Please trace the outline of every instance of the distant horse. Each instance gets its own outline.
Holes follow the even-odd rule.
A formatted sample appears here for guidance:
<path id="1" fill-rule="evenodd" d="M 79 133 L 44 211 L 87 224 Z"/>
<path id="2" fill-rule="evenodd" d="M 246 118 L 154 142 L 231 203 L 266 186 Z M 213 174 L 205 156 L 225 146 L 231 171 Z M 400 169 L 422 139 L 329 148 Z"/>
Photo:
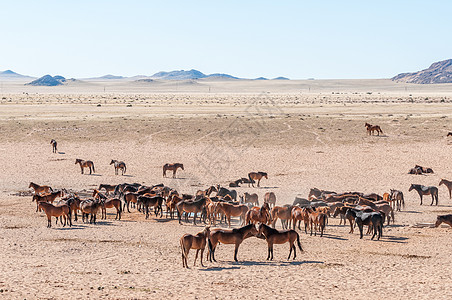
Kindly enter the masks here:
<path id="1" fill-rule="evenodd" d="M 33 188 L 35 194 L 42 193 L 48 193 L 53 191 L 53 190 L 50 186 L 44 185 L 39 185 L 32 182 L 30 182 L 29 187 L 29 188 Z"/>
<path id="2" fill-rule="evenodd" d="M 259 188 L 260 184 L 260 181 L 264 176 L 267 180 L 268 178 L 268 174 L 264 172 L 252 172 L 248 174 L 248 176 L 250 180 L 253 187 L 256 180 L 257 180 L 257 185 Z"/>
<path id="3" fill-rule="evenodd" d="M 100 184 L 98 190 L 105 189 L 105 190 L 107 194 L 107 195 L 111 193 L 116 189 L 116 185 L 102 184 Z"/>
<path id="4" fill-rule="evenodd" d="M 95 172 L 94 163 L 91 161 L 87 161 L 80 159 L 76 159 L 75 162 L 75 164 L 79 163 L 81 170 L 81 174 L 84 174 L 84 168 L 89 168 L 90 172 L 91 175 L 93 171 L 94 172 Z"/>
<path id="5" fill-rule="evenodd" d="M 196 196 L 206 196 L 210 197 L 211 193 L 214 192 L 218 192 L 217 188 L 215 186 L 211 186 L 205 190 L 198 190 L 196 194 Z"/>
<path id="6" fill-rule="evenodd" d="M 352 208 L 346 212 L 355 218 L 355 222 L 358 226 L 360 233 L 360 238 L 363 239 L 363 226 L 366 225 L 372 226 L 373 230 L 373 235 L 371 239 L 373 240 L 378 233 L 377 239 L 379 240 L 381 238 L 384 219 L 383 215 L 379 212 L 365 212 Z"/>
<path id="7" fill-rule="evenodd" d="M 452 132 L 448 132 L 447 137 L 450 136 L 452 136 Z"/>
<path id="8" fill-rule="evenodd" d="M 311 211 L 309 215 L 310 230 L 310 234 L 312 237 L 313 231 L 313 226 L 314 228 L 314 235 L 316 235 L 317 231 L 317 229 L 319 229 L 321 238 L 323 235 L 323 231 L 326 226 L 328 215 L 318 210 L 315 211 Z"/>
<path id="9" fill-rule="evenodd" d="M 231 190 L 221 187 L 218 184 L 217 189 L 217 196 L 219 197 L 223 197 L 227 195 L 228 195 L 235 201 L 237 198 L 237 194 L 236 190 Z"/>
<path id="10" fill-rule="evenodd" d="M 217 210 L 221 210 L 225 215 L 228 223 L 229 229 L 231 226 L 231 216 L 240 216 L 242 226 L 245 221 L 245 217 L 247 212 L 248 212 L 248 206 L 242 204 L 238 205 L 234 205 L 226 202 L 219 202 L 216 206 Z"/>
<path id="11" fill-rule="evenodd" d="M 121 207 L 121 203 L 120 199 L 114 198 L 110 198 L 112 199 L 102 200 L 102 219 L 106 219 L 106 208 L 116 208 L 116 214 L 115 219 L 121 220 L 121 214 L 122 210 Z"/>
<path id="12" fill-rule="evenodd" d="M 441 179 L 441 182 L 440 180 L 439 186 L 443 185 L 443 184 L 448 188 L 450 199 L 452 199 L 452 181 L 449 181 L 445 179 Z"/>
<path id="13" fill-rule="evenodd" d="M 122 173 L 123 176 L 126 171 L 126 164 L 122 161 L 115 160 L 111 160 L 110 165 L 112 165 L 113 163 L 115 170 L 115 175 L 118 175 L 118 171 L 119 169 L 123 172 Z"/>
<path id="14" fill-rule="evenodd" d="M 237 263 L 237 255 L 240 244 L 247 238 L 253 236 L 257 236 L 258 232 L 254 224 L 250 224 L 237 229 L 215 229 L 211 230 L 210 238 L 208 239 L 209 251 L 209 255 L 208 257 L 210 261 L 216 261 L 214 254 L 215 254 L 216 247 L 220 242 L 224 244 L 235 244 L 234 259 Z"/>
<path id="15" fill-rule="evenodd" d="M 416 170 L 417 169 L 419 169 L 423 172 L 421 173 L 434 173 L 433 169 L 428 167 L 423 167 L 419 165 L 415 165 Z"/>
<path id="16" fill-rule="evenodd" d="M 434 186 L 425 186 L 418 184 L 411 184 L 409 191 L 412 191 L 413 189 L 417 191 L 420 197 L 421 203 L 420 201 L 420 205 L 422 205 L 423 195 L 430 195 L 432 196 L 432 200 L 431 205 L 433 205 L 433 203 L 436 199 L 436 205 L 438 205 L 438 188 Z"/>
<path id="17" fill-rule="evenodd" d="M 398 211 L 401 211 L 401 207 L 405 208 L 404 196 L 402 191 L 390 189 L 390 201 L 392 208 Z"/>
<path id="18" fill-rule="evenodd" d="M 272 227 L 275 228 L 276 222 L 279 219 L 277 218 L 281 219 L 282 229 L 287 229 L 290 224 L 289 225 L 292 216 L 292 212 L 293 206 L 291 205 L 286 205 L 282 207 L 278 206 L 274 206 L 271 211 Z"/>
<path id="19" fill-rule="evenodd" d="M 293 260 L 296 258 L 296 248 L 294 244 L 296 240 L 300 251 L 303 251 L 300 241 L 299 234 L 294 230 L 285 230 L 279 231 L 266 225 L 261 223 L 258 230 L 258 235 L 263 235 L 267 241 L 268 247 L 268 253 L 267 260 L 273 260 L 273 244 L 283 244 L 287 242 L 289 243 L 290 249 L 288 260 L 291 256 L 293 250 L 294 252 Z"/>
<path id="20" fill-rule="evenodd" d="M 177 203 L 176 208 L 178 212 L 178 216 L 179 224 L 182 224 L 181 219 L 183 212 L 192 213 L 193 213 L 193 224 L 196 225 L 196 223 L 197 213 L 202 212 L 202 211 L 206 204 L 207 199 L 206 197 L 202 197 L 201 199 L 195 201 L 191 201 L 187 200 Z"/>
<path id="21" fill-rule="evenodd" d="M 200 232 L 195 235 L 188 234 L 184 234 L 180 239 L 180 243 L 182 252 L 182 257 L 183 267 L 189 268 L 188 265 L 187 259 L 190 249 L 196 249 L 196 254 L 193 266 L 197 265 L 195 264 L 198 257 L 199 250 L 201 250 L 201 257 L 200 255 L 201 265 L 204 267 L 202 260 L 204 251 L 207 243 L 205 239 L 208 239 L 210 235 L 210 226 L 206 226 L 204 230 Z"/>
<path id="22" fill-rule="evenodd" d="M 365 126 L 367 129 L 367 131 L 368 135 L 372 135 L 375 130 L 379 136 L 380 133 L 384 134 L 383 133 L 379 125 L 372 125 L 366 122 L 365 125 Z"/>
<path id="23" fill-rule="evenodd" d="M 184 168 L 183 164 L 179 163 L 170 164 L 168 163 L 163 166 L 163 177 L 166 177 L 166 171 L 171 170 L 169 171 L 173 171 L 173 178 L 176 178 L 176 172 L 178 168 L 182 168 L 180 169 L 184 170 Z"/>
<path id="24" fill-rule="evenodd" d="M 264 203 L 268 203 L 270 207 L 274 207 L 276 203 L 276 197 L 274 192 L 266 192 L 264 196 Z"/>
<path id="25" fill-rule="evenodd" d="M 239 179 L 235 181 L 229 183 L 229 187 L 240 187 L 240 183 L 241 184 L 243 183 L 242 179 Z"/>
<path id="26" fill-rule="evenodd" d="M 447 214 L 449 215 L 441 215 L 437 216 L 437 220 L 435 224 L 435 227 L 439 227 L 440 224 L 444 222 L 452 227 L 452 214 Z"/>
<path id="27" fill-rule="evenodd" d="M 84 222 L 86 217 L 87 222 L 88 220 L 88 216 L 91 215 L 90 218 L 89 222 L 95 224 L 96 224 L 97 213 L 101 208 L 102 210 L 102 205 L 101 201 L 97 201 L 92 199 L 88 199 L 80 202 L 80 208 L 82 215 L 82 221 Z"/>
<path id="28" fill-rule="evenodd" d="M 51 146 L 52 144 L 52 149 L 53 153 L 57 153 L 57 144 L 56 140 L 52 139 L 50 142 Z"/>
<path id="29" fill-rule="evenodd" d="M 255 224 L 259 222 L 267 224 L 270 224 L 271 220 L 270 210 L 268 204 L 269 203 L 264 203 L 260 208 L 256 207 L 256 209 L 250 209 L 246 214 L 246 224 L 252 223 Z"/>

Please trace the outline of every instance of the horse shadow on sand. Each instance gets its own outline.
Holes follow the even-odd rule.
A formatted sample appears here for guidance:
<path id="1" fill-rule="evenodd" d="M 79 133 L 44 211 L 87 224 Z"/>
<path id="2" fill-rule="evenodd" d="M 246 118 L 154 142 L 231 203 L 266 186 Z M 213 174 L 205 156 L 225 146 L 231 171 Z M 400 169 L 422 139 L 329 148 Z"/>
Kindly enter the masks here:
<path id="1" fill-rule="evenodd" d="M 201 269 L 201 271 L 218 271 L 227 270 L 240 269 L 241 266 L 283 266 L 281 267 L 295 266 L 307 264 L 324 264 L 324 261 L 309 261 L 305 260 L 301 261 L 293 260 L 295 261 L 247 261 L 231 262 L 233 261 L 222 262 L 226 266 L 221 266 L 209 267 L 205 269 Z"/>

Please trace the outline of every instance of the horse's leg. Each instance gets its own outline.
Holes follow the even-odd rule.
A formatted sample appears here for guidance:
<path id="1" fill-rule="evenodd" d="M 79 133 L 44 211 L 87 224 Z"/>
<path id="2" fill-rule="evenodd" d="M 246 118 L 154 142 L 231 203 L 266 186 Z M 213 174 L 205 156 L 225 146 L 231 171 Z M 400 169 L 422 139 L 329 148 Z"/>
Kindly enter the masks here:
<path id="1" fill-rule="evenodd" d="M 82 166 L 80 164 L 81 170 L 81 174 L 84 174 L 84 171 Z"/>
<path id="2" fill-rule="evenodd" d="M 193 225 L 196 225 L 196 222 L 197 212 L 194 212 L 193 223 Z"/>
<path id="3" fill-rule="evenodd" d="M 422 205 L 423 195 L 420 193 L 419 192 L 421 203 L 420 201 L 420 205 Z"/>
<path id="4" fill-rule="evenodd" d="M 271 259 L 270 258 L 271 252 L 271 247 L 272 247 L 270 243 L 271 242 L 266 241 L 268 242 L 268 253 L 267 260 Z"/>
<path id="5" fill-rule="evenodd" d="M 198 257 L 199 249 L 198 250 L 197 248 L 195 257 L 194 261 L 194 265 L 193 266 L 197 265 L 196 264 L 196 261 Z M 201 256 L 202 258 L 202 255 Z"/>
<path id="6" fill-rule="evenodd" d="M 238 249 L 240 244 L 236 243 L 235 245 L 234 258 L 235 261 L 238 262 L 237 257 Z"/>
<path id="7" fill-rule="evenodd" d="M 258 180 L 257 187 L 260 187 L 260 179 L 261 181 L 260 177 Z"/>
<path id="8" fill-rule="evenodd" d="M 48 216 L 48 223 L 47 227 L 50 228 L 51 228 L 51 218 L 52 217 Z"/>
<path id="9" fill-rule="evenodd" d="M 431 206 L 433 205 L 435 198 L 434 193 L 431 194 L 432 199 Z"/>
<path id="10" fill-rule="evenodd" d="M 290 249 L 289 256 L 288 257 L 288 261 L 290 259 L 293 249 L 293 244 L 290 243 L 290 242 L 289 240 Z"/>
<path id="11" fill-rule="evenodd" d="M 202 259 L 203 259 L 204 248 L 202 248 L 201 251 L 200 259 L 201 263 L 201 266 L 204 267 Z"/>
<path id="12" fill-rule="evenodd" d="M 174 169 L 173 172 L 173 178 L 175 178 L 176 174 L 176 169 Z"/>

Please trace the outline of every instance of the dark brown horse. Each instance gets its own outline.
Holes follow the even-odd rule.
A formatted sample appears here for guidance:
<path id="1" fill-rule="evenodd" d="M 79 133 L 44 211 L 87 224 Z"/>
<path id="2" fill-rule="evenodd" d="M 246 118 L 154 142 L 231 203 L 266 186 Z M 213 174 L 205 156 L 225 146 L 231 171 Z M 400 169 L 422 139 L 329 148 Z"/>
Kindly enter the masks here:
<path id="1" fill-rule="evenodd" d="M 52 139 L 50 142 L 51 146 L 52 144 L 52 149 L 53 153 L 57 153 L 57 144 L 56 140 Z"/>
<path id="2" fill-rule="evenodd" d="M 440 224 L 444 222 L 452 227 L 452 214 L 447 214 L 449 215 L 439 215 L 437 216 L 437 220 L 435 224 L 435 227 L 439 227 Z"/>
<path id="3" fill-rule="evenodd" d="M 267 180 L 268 178 L 268 174 L 264 172 L 252 172 L 248 174 L 248 178 L 249 178 L 253 187 L 256 180 L 257 180 L 257 185 L 259 188 L 260 184 L 260 180 L 265 177 Z"/>
<path id="4" fill-rule="evenodd" d="M 189 268 L 188 265 L 187 259 L 190 249 L 194 249 L 197 250 L 193 266 L 195 266 L 199 251 L 201 249 L 201 257 L 200 255 L 201 265 L 204 267 L 202 260 L 206 244 L 206 239 L 208 239 L 210 235 L 210 226 L 206 226 L 204 230 L 194 235 L 189 234 L 185 234 L 181 237 L 180 242 L 182 253 L 182 257 L 183 267 Z"/>
<path id="5" fill-rule="evenodd" d="M 285 230 L 279 231 L 264 224 L 259 224 L 258 235 L 263 235 L 268 243 L 268 253 L 267 260 L 273 260 L 273 244 L 283 244 L 289 242 L 290 250 L 288 258 L 289 260 L 291 256 L 293 250 L 294 252 L 293 260 L 296 258 L 296 252 L 295 239 L 300 251 L 303 251 L 298 233 L 294 230 Z"/>
<path id="6" fill-rule="evenodd" d="M 379 125 L 372 125 L 368 123 L 365 123 L 365 126 L 367 130 L 368 135 L 372 135 L 375 130 L 379 136 L 380 133 L 384 134 L 383 133 Z"/>
<path id="7" fill-rule="evenodd" d="M 166 171 L 171 170 L 169 171 L 173 171 L 173 178 L 176 178 L 176 172 L 178 168 L 182 168 L 180 169 L 184 170 L 184 168 L 183 164 L 179 163 L 170 164 L 168 163 L 163 166 L 163 177 L 166 177 Z"/>
<path id="8" fill-rule="evenodd" d="M 436 205 L 438 205 L 438 188 L 434 186 L 425 186 L 418 184 L 411 184 L 409 191 L 412 191 L 413 189 L 417 191 L 420 197 L 421 203 L 420 201 L 420 205 L 422 205 L 423 197 L 423 195 L 430 195 L 432 196 L 432 200 L 431 205 L 433 205 L 433 203 L 436 199 Z"/>
<path id="9" fill-rule="evenodd" d="M 91 161 L 87 161 L 80 159 L 76 159 L 75 162 L 75 164 L 79 164 L 81 169 L 81 174 L 84 174 L 84 168 L 89 168 L 90 172 L 91 175 L 93 171 L 94 172 L 95 172 L 94 163 Z"/>
<path id="10" fill-rule="evenodd" d="M 247 238 L 253 236 L 257 236 L 258 232 L 254 224 L 250 224 L 237 229 L 215 229 L 211 230 L 210 238 L 208 239 L 209 251 L 209 255 L 208 257 L 210 261 L 216 261 L 214 254 L 217 246 L 219 242 L 226 244 L 235 244 L 234 259 L 237 263 L 237 257 L 238 249 L 243 240 Z"/>
<path id="11" fill-rule="evenodd" d="M 122 213 L 121 204 L 121 200 L 116 198 L 109 198 L 111 199 L 102 200 L 102 212 L 101 217 L 102 219 L 106 219 L 106 208 L 115 208 L 116 210 L 116 214 L 115 219 L 121 220 L 121 211 Z"/>
<path id="12" fill-rule="evenodd" d="M 122 161 L 115 160 L 111 160 L 110 165 L 112 165 L 113 163 L 115 170 L 115 175 L 118 175 L 119 171 L 117 170 L 121 170 L 122 172 L 122 174 L 123 176 L 125 172 L 126 174 L 126 164 Z"/>
<path id="13" fill-rule="evenodd" d="M 449 181 L 445 179 L 441 179 L 440 184 L 439 182 L 439 186 L 443 185 L 443 184 L 447 187 L 449 194 L 451 200 L 452 198 L 452 181 Z"/>

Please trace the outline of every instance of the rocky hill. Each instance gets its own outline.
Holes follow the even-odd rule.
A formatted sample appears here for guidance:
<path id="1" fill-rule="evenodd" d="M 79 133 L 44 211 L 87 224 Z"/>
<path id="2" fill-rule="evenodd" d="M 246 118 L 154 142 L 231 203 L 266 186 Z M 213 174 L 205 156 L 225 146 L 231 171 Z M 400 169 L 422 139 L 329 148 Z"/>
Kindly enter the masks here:
<path id="1" fill-rule="evenodd" d="M 424 70 L 412 73 L 402 73 L 392 78 L 393 81 L 410 83 L 425 84 L 451 83 L 452 83 L 452 59 L 442 61 L 433 63 L 429 68 Z"/>
<path id="2" fill-rule="evenodd" d="M 42 77 L 35 80 L 31 82 L 26 84 L 26 85 L 39 86 L 54 86 L 63 85 L 66 80 L 63 76 L 59 76 L 59 75 L 53 77 L 50 75 L 46 75 Z"/>

